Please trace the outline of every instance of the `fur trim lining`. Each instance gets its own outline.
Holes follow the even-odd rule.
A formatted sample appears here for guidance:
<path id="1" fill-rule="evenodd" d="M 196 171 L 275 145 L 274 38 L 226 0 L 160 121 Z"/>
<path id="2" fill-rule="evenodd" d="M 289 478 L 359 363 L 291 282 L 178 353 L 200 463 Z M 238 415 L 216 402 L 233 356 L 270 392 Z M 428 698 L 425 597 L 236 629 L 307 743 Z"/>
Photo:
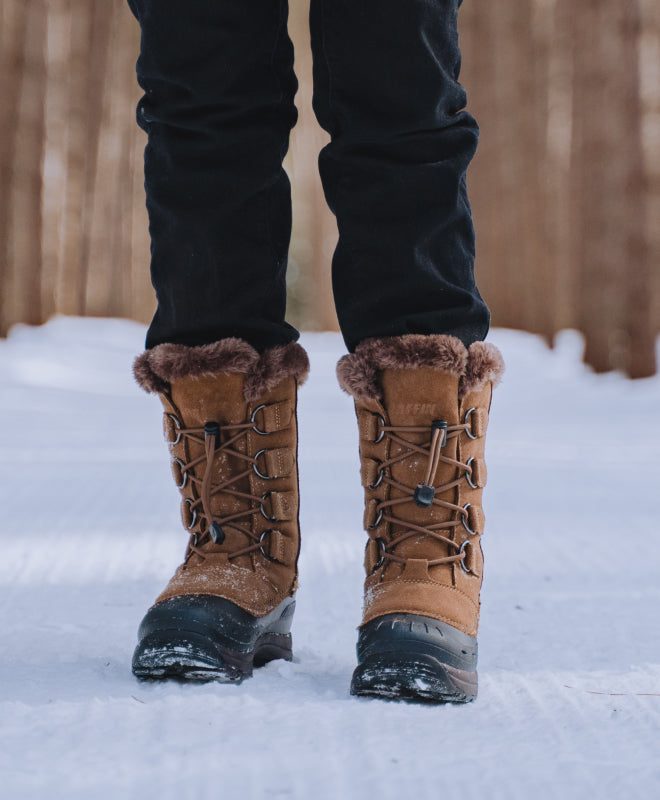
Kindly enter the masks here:
<path id="1" fill-rule="evenodd" d="M 342 357 L 337 364 L 337 376 L 342 389 L 357 400 L 382 400 L 382 391 L 379 379 L 379 372 L 385 369 L 412 369 L 427 367 L 461 377 L 459 392 L 461 397 L 480 388 L 490 379 L 495 387 L 499 382 L 504 369 L 503 359 L 495 346 L 481 342 L 474 343 L 467 350 L 460 339 L 449 335 L 433 335 L 407 334 L 403 336 L 366 339 L 357 346 L 354 353 Z"/>
<path id="2" fill-rule="evenodd" d="M 476 342 L 469 346 L 466 369 L 460 383 L 459 392 L 461 398 L 473 392 L 480 390 L 486 382 L 491 381 L 494 389 L 500 383 L 505 370 L 503 358 L 500 352 L 494 345 L 481 342 Z"/>
<path id="3" fill-rule="evenodd" d="M 303 347 L 297 343 L 293 342 L 287 345 L 274 347 L 267 350 L 262 354 L 257 363 L 246 375 L 244 387 L 244 394 L 247 401 L 255 401 L 265 392 L 271 390 L 286 378 L 292 376 L 296 378 L 299 386 L 305 382 L 310 368 L 308 356 Z"/>
<path id="4" fill-rule="evenodd" d="M 168 393 L 171 382 L 184 377 L 211 377 L 227 374 L 241 373 L 245 375 L 244 394 L 247 401 L 253 401 L 288 377 L 294 376 L 301 385 L 305 380 L 309 371 L 309 360 L 302 346 L 294 342 L 268 349 L 261 355 L 243 339 L 227 338 L 207 345 L 193 346 L 165 343 L 146 351 L 135 359 L 133 370 L 136 381 L 146 391 L 152 393 Z"/>
<path id="5" fill-rule="evenodd" d="M 413 369 L 423 367 L 428 367 L 459 376 L 464 374 L 467 358 L 467 350 L 458 338 L 447 335 L 433 335 L 408 334 L 396 337 L 375 338 L 365 340 L 358 345 L 354 353 L 342 357 L 337 366 L 337 375 L 341 388 L 357 400 L 381 399 L 381 389 L 378 377 L 379 371 L 386 369 Z"/>

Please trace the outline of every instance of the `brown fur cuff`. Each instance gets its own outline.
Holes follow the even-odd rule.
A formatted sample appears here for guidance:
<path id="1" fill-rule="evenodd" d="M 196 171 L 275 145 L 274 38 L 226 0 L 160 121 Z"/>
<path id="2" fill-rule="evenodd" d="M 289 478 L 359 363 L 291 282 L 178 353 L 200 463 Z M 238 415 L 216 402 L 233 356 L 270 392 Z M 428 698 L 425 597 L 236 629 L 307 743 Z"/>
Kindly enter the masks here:
<path id="1" fill-rule="evenodd" d="M 270 390 L 287 377 L 295 377 L 300 385 L 304 382 L 309 371 L 309 361 L 306 351 L 296 342 L 271 348 L 260 354 L 244 340 L 236 338 L 228 338 L 207 345 L 193 346 L 165 343 L 146 351 L 135 359 L 133 370 L 136 381 L 145 391 L 153 393 L 168 393 L 172 381 L 186 377 L 209 377 L 239 373 L 245 375 L 244 394 L 248 402 L 256 400 L 265 392 Z"/>
<path id="2" fill-rule="evenodd" d="M 491 381 L 494 389 L 500 383 L 505 370 L 504 360 L 498 348 L 491 344 L 483 342 L 476 342 L 469 346 L 466 369 L 461 379 L 459 390 L 460 396 L 463 397 L 472 392 L 480 390 L 485 383 Z"/>
<path id="3" fill-rule="evenodd" d="M 504 370 L 504 364 L 500 353 L 493 345 L 480 342 L 474 343 L 468 350 L 458 338 L 448 335 L 428 335 L 408 334 L 403 336 L 367 339 L 360 343 L 354 352 L 341 358 L 337 366 L 337 375 L 341 388 L 357 400 L 381 399 L 382 393 L 379 378 L 380 371 L 387 369 L 413 369 L 423 367 L 431 368 L 461 377 L 460 390 L 461 396 L 476 390 L 490 379 L 495 386 L 499 381 Z"/>

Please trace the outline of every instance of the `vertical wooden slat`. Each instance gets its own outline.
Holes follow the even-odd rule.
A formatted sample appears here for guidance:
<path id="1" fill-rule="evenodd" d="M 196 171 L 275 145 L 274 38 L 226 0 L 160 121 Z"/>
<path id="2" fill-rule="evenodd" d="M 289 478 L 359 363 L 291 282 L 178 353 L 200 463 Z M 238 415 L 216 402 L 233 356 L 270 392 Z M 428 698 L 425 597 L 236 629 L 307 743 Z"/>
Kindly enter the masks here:
<path id="1" fill-rule="evenodd" d="M 65 151 L 66 181 L 64 197 L 58 277 L 56 288 L 56 299 L 58 310 L 66 314 L 83 314 L 85 310 L 85 280 L 86 266 L 82 261 L 84 226 L 86 215 L 86 195 L 89 142 L 89 111 L 87 107 L 90 51 L 93 39 L 96 0 L 71 0 L 69 23 L 69 40 L 67 117 L 68 121 Z"/>
<path id="2" fill-rule="evenodd" d="M 20 321 L 30 324 L 38 324 L 44 321 L 41 305 L 41 251 L 43 164 L 45 129 L 44 118 L 46 73 L 45 64 L 46 27 L 45 6 L 43 0 L 30 0 L 25 3 L 26 21 L 23 58 L 20 69 L 15 141 L 13 148 L 13 164 L 10 194 L 8 252 L 12 277 L 9 282 L 4 316 L 8 325 Z"/>
<path id="3" fill-rule="evenodd" d="M 47 73 L 45 106 L 44 179 L 43 202 L 42 273 L 42 307 L 46 318 L 60 310 L 56 301 L 56 294 L 59 270 L 63 214 L 66 185 L 66 148 L 68 125 L 67 103 L 68 91 L 69 31 L 71 12 L 71 0 L 47 0 Z"/>
<path id="4" fill-rule="evenodd" d="M 86 308 L 87 296 L 88 276 L 91 263 L 91 244 L 93 211 L 95 201 L 105 196 L 107 192 L 104 186 L 97 184 L 97 173 L 101 134 L 104 123 L 106 86 L 116 85 L 117 77 L 109 69 L 109 54 L 112 23 L 117 11 L 117 2 L 109 3 L 105 0 L 80 0 L 91 5 L 91 33 L 89 42 L 85 105 L 86 143 L 85 166 L 86 178 L 83 189 L 84 193 L 80 265 L 80 301 L 83 306 L 83 313 L 89 313 Z"/>
<path id="5" fill-rule="evenodd" d="M 642 132 L 643 114 L 641 96 L 640 58 L 642 13 L 640 0 L 631 0 L 622 21 L 622 70 L 625 83 L 623 110 L 627 121 L 628 137 L 625 159 L 627 167 L 623 199 L 624 207 L 623 223 L 625 233 L 626 261 L 631 267 L 627 276 L 627 302 L 625 326 L 628 335 L 629 349 L 627 363 L 628 374 L 634 378 L 654 375 L 655 369 L 654 335 L 652 316 L 653 269 L 651 247 L 648 236 L 648 220 L 650 189 L 650 181 L 645 162 Z"/>
<path id="6" fill-rule="evenodd" d="M 655 337 L 660 333 L 660 4 L 655 0 L 642 0 L 641 6 L 642 16 L 642 28 L 640 40 L 640 94 L 643 118 L 643 145 L 645 172 L 648 187 L 647 204 L 647 226 L 646 235 L 649 251 L 649 262 L 651 266 L 651 335 Z"/>
<path id="7" fill-rule="evenodd" d="M 495 12 L 492 19 L 496 34 L 498 80 L 497 91 L 500 101 L 499 125 L 502 150 L 500 158 L 503 216 L 508 228 L 507 268 L 509 273 L 509 295 L 512 305 L 509 312 L 527 330 L 538 331 L 538 299 L 534 293 L 531 277 L 535 270 L 544 270 L 544 255 L 541 250 L 542 213 L 540 185 L 543 156 L 539 143 L 537 120 L 537 107 L 546 97 L 539 97 L 535 66 L 539 58 L 533 29 L 533 9 L 531 0 L 511 0 L 503 5 L 491 4 Z"/>
<path id="8" fill-rule="evenodd" d="M 533 321 L 528 318 L 529 329 L 542 335 L 550 343 L 555 332 L 556 302 L 556 280 L 554 268 L 558 258 L 557 221 L 553 213 L 555 184 L 554 169 L 549 147 L 550 78 L 552 65 L 553 21 L 554 3 L 550 0 L 531 0 L 532 41 L 533 101 L 529 124 L 530 150 L 524 162 L 525 174 L 536 174 L 536 179 L 531 189 L 532 199 L 527 209 L 528 228 L 532 241 L 528 253 L 530 261 L 524 267 L 529 276 L 529 294 L 532 299 L 530 305 Z"/>
<path id="9" fill-rule="evenodd" d="M 15 151 L 18 132 L 17 121 L 23 69 L 29 8 L 25 0 L 4 0 L 0 5 L 0 89 L 2 100 L 2 111 L 0 115 L 0 335 L 4 336 L 15 319 L 11 309 L 12 273 L 10 266 L 10 235 L 13 179 L 15 171 Z"/>
<path id="10" fill-rule="evenodd" d="M 574 220 L 571 201 L 572 133 L 573 82 L 574 78 L 574 0 L 549 0 L 550 14 L 547 22 L 550 45 L 548 53 L 548 98 L 546 140 L 547 218 L 546 223 L 552 256 L 548 269 L 551 285 L 545 296 L 552 307 L 552 332 L 577 326 L 578 269 L 573 244 Z"/>
<path id="11" fill-rule="evenodd" d="M 92 206 L 89 218 L 89 253 L 86 292 L 86 312 L 93 315 L 122 315 L 127 307 L 128 279 L 126 267 L 122 262 L 124 250 L 124 238 L 123 219 L 132 215 L 128 202 L 132 194 L 126 191 L 126 166 L 130 159 L 127 134 L 133 119 L 127 100 L 125 87 L 129 85 L 133 71 L 132 53 L 127 51 L 123 24 L 123 7 L 112 4 L 105 15 L 106 26 L 104 37 L 108 43 L 106 64 L 96 88 L 100 101 L 99 115 L 100 119 L 95 166 L 94 184 L 97 188 L 90 199 Z M 134 43 L 128 39 L 129 47 Z"/>

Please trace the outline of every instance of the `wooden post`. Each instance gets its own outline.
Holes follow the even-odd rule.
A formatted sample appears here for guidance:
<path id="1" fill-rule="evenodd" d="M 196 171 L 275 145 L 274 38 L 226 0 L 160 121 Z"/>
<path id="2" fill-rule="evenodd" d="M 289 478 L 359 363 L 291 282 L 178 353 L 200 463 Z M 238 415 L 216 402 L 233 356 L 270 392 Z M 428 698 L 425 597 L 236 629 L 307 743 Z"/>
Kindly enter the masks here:
<path id="1" fill-rule="evenodd" d="M 4 0 L 0 5 L 0 94 L 3 104 L 0 120 L 0 335 L 5 336 L 14 319 L 11 308 L 12 280 L 10 241 L 10 229 L 12 222 L 12 188 L 14 184 L 16 143 L 18 132 L 17 121 L 18 117 L 20 93 L 24 63 L 29 7 L 25 0 Z"/>
<path id="2" fill-rule="evenodd" d="M 627 371 L 632 378 L 654 375 L 656 366 L 652 312 L 653 294 L 653 267 L 649 234 L 648 216 L 650 201 L 649 176 L 645 161 L 642 133 L 643 115 L 641 97 L 640 57 L 641 35 L 641 11 L 640 0 L 631 0 L 621 28 L 623 53 L 621 68 L 624 80 L 623 112 L 627 123 L 626 164 L 627 168 L 622 201 L 624 205 L 623 222 L 625 232 L 626 264 L 630 267 L 627 277 L 626 331 L 628 335 L 629 349 L 627 361 Z"/>
<path id="3" fill-rule="evenodd" d="M 8 233 L 9 279 L 5 299 L 4 320 L 8 326 L 16 322 L 38 324 L 44 321 L 41 304 L 41 262 L 43 161 L 45 132 L 44 117 L 46 75 L 45 61 L 46 25 L 45 3 L 41 0 L 22 0 L 25 4 L 25 23 L 23 56 L 17 78 L 19 91 L 12 158 L 12 178 L 10 188 L 9 229 Z"/>

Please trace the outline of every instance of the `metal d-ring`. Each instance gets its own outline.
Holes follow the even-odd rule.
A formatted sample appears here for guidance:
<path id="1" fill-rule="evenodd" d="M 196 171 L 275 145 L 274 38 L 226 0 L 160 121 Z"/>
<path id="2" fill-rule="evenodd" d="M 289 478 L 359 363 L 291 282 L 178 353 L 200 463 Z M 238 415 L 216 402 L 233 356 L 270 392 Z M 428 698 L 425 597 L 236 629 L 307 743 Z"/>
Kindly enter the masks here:
<path id="1" fill-rule="evenodd" d="M 379 487 L 383 480 L 385 471 L 381 466 L 381 468 L 378 473 L 378 476 L 376 480 L 373 484 L 368 487 L 369 489 L 373 490 Z"/>
<path id="2" fill-rule="evenodd" d="M 472 546 L 470 540 L 466 539 L 462 544 L 457 555 L 462 556 L 459 563 L 461 568 L 466 574 L 471 575 L 475 575 L 471 569 L 465 565 L 466 555 L 466 550 L 467 546 Z"/>
<path id="3" fill-rule="evenodd" d="M 465 432 L 470 439 L 475 440 L 479 437 L 472 433 L 471 428 L 470 420 L 472 413 L 476 411 L 476 407 L 472 407 L 465 413 L 464 420 L 463 424 L 468 426 Z"/>
<path id="4" fill-rule="evenodd" d="M 272 476 L 268 476 L 262 473 L 259 469 L 258 464 L 258 460 L 261 455 L 267 452 L 266 448 L 259 450 L 254 457 L 253 466 L 253 470 L 256 475 L 263 480 L 272 480 L 273 478 Z"/>
<path id="5" fill-rule="evenodd" d="M 384 429 L 385 425 L 385 420 L 382 415 L 378 414 L 377 413 L 377 417 L 381 424 L 380 434 L 377 439 L 373 440 L 372 444 L 378 444 L 384 437 L 385 433 Z"/>
<path id="6" fill-rule="evenodd" d="M 179 443 L 182 437 L 181 428 L 181 422 L 175 414 L 171 413 L 167 413 L 167 416 L 172 420 L 177 431 L 177 438 L 173 441 L 168 441 L 169 444 L 173 446 Z"/>
<path id="7" fill-rule="evenodd" d="M 193 508 L 194 502 L 191 498 L 186 498 L 185 501 L 191 508 L 191 520 L 190 524 L 186 526 L 187 530 L 193 530 L 197 523 L 198 516 L 196 508 Z"/>
<path id="8" fill-rule="evenodd" d="M 277 521 L 277 517 L 270 516 L 266 513 L 265 509 L 264 504 L 272 492 L 268 491 L 263 494 L 261 502 L 260 509 L 262 516 L 268 521 L 274 522 Z"/>
<path id="9" fill-rule="evenodd" d="M 378 543 L 380 550 L 380 557 L 378 561 L 373 568 L 372 573 L 381 567 L 385 561 L 386 545 L 384 540 L 378 537 L 378 539 L 373 540 Z"/>
<path id="10" fill-rule="evenodd" d="M 374 529 L 377 528 L 381 521 L 383 516 L 383 509 L 379 509 L 377 517 L 373 524 L 369 526 L 370 529 Z"/>
<path id="11" fill-rule="evenodd" d="M 469 517 L 469 513 L 468 510 L 472 504 L 466 503 L 463 507 L 464 514 L 461 515 L 461 521 L 463 526 L 467 532 L 471 535 L 477 535 L 477 532 L 473 531 L 468 525 L 466 521 Z"/>
<path id="12" fill-rule="evenodd" d="M 466 469 L 465 476 L 466 480 L 470 487 L 474 489 L 478 489 L 480 487 L 471 480 L 471 464 L 475 461 L 474 457 L 470 457 L 465 465 Z"/>
<path id="13" fill-rule="evenodd" d="M 260 546 L 260 551 L 265 558 L 269 561 L 273 562 L 277 559 L 272 558 L 264 549 L 264 540 L 267 535 L 273 532 L 272 529 L 268 529 L 263 531 L 261 535 L 259 540 Z"/>
<path id="14" fill-rule="evenodd" d="M 183 461 L 178 458 L 174 458 L 173 463 L 179 464 L 181 475 L 181 481 L 179 484 L 177 481 L 177 488 L 182 491 L 186 486 L 188 482 L 188 472 L 184 469 L 185 465 Z"/>
<path id="15" fill-rule="evenodd" d="M 250 420 L 253 426 L 253 431 L 259 435 L 266 435 L 269 433 L 266 431 L 264 431 L 258 428 L 256 424 L 256 416 L 258 412 L 266 408 L 266 404 L 262 404 L 253 410 Z"/>

